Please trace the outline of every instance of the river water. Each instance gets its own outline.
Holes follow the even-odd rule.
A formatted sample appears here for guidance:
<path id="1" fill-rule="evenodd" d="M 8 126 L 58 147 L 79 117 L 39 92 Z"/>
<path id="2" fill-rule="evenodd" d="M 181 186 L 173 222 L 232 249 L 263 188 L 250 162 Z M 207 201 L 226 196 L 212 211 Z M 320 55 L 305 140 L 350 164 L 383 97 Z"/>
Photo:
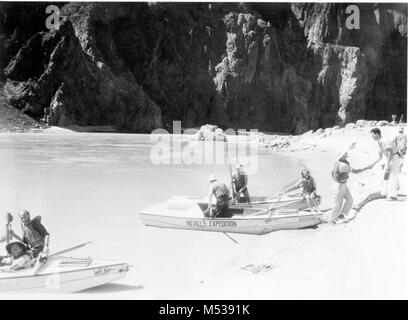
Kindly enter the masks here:
<path id="1" fill-rule="evenodd" d="M 0 213 L 11 212 L 14 216 L 13 229 L 20 234 L 18 212 L 26 208 L 33 216 L 40 215 L 51 236 L 50 247 L 51 251 L 85 241 L 95 241 L 92 245 L 77 251 L 78 255 L 90 255 L 94 258 L 130 261 L 134 266 L 128 277 L 121 281 L 122 287 L 110 287 L 109 292 L 137 291 L 140 297 L 160 298 L 160 293 L 176 291 L 189 286 L 189 282 L 199 281 L 201 270 L 215 266 L 213 258 L 227 258 L 225 250 L 237 250 L 232 242 L 221 234 L 212 234 L 190 231 L 157 229 L 143 226 L 138 214 L 145 207 L 165 200 L 174 195 L 201 197 L 208 193 L 208 176 L 215 173 L 220 180 L 229 181 L 228 164 L 153 164 L 151 158 L 151 153 L 155 143 L 150 140 L 150 135 L 90 133 L 32 133 L 0 134 Z M 299 177 L 299 164 L 297 160 L 276 155 L 266 151 L 260 151 L 257 161 L 258 169 L 249 176 L 249 192 L 254 195 L 272 194 Z M 212 247 L 213 253 L 203 249 L 213 242 L 217 243 L 216 248 Z M 204 144 L 196 143 L 196 149 L 204 148 Z M 182 143 L 182 150 L 188 144 Z"/>

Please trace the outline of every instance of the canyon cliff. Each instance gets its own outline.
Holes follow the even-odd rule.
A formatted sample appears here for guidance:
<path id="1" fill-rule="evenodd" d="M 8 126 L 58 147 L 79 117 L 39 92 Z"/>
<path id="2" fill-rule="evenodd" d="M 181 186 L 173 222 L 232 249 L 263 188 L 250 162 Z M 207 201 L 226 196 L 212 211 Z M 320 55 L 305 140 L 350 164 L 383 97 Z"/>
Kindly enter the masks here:
<path id="1" fill-rule="evenodd" d="M 60 27 L 50 31 L 45 26 L 47 3 L 7 3 L 0 6 L 0 50 L 2 101 L 35 119 L 46 121 L 51 125 L 113 125 L 121 132 L 147 132 L 160 127 L 171 129 L 172 120 L 181 120 L 184 127 L 196 127 L 209 122 L 224 128 L 256 128 L 263 131 L 278 131 L 292 133 L 301 133 L 309 130 L 354 122 L 359 119 L 390 119 L 392 114 L 406 115 L 407 35 L 407 4 L 358 4 L 360 29 L 346 28 L 346 20 L 349 16 L 346 3 L 294 3 L 74 3 L 60 4 L 61 22 Z"/>

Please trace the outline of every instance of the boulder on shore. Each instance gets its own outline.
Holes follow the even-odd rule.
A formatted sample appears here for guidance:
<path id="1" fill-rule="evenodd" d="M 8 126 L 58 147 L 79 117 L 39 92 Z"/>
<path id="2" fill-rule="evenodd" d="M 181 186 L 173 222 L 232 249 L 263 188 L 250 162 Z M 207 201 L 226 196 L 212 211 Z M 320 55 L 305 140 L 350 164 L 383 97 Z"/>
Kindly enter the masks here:
<path id="1" fill-rule="evenodd" d="M 215 125 L 206 124 L 206 125 L 201 126 L 201 127 L 193 137 L 192 140 L 195 141 L 221 141 L 225 142 L 227 141 L 225 132 L 222 129 Z"/>

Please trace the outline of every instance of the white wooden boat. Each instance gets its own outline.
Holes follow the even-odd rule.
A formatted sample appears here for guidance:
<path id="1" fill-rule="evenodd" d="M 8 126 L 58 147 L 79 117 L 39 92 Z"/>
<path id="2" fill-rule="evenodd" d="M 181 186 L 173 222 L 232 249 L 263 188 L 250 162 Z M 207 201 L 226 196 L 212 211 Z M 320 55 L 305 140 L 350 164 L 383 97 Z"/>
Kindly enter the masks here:
<path id="1" fill-rule="evenodd" d="M 207 207 L 207 203 L 190 198 L 180 197 L 174 197 L 166 202 L 157 204 L 143 210 L 140 214 L 141 219 L 145 225 L 157 227 L 219 232 L 253 234 L 263 234 L 279 230 L 304 228 L 314 226 L 322 222 L 322 214 L 314 212 L 294 209 L 270 209 L 255 205 L 238 207 L 232 205 L 228 210 L 227 217 L 211 219 L 204 217 L 203 212 Z"/>
<path id="2" fill-rule="evenodd" d="M 0 294 L 5 293 L 47 293 L 52 292 L 71 293 L 102 285 L 122 278 L 126 275 L 129 269 L 129 265 L 124 262 L 101 261 L 93 260 L 89 258 L 76 258 L 57 256 L 53 256 L 48 259 L 47 263 L 44 264 L 38 274 L 33 275 L 33 268 L 22 269 L 11 272 L 0 272 Z"/>

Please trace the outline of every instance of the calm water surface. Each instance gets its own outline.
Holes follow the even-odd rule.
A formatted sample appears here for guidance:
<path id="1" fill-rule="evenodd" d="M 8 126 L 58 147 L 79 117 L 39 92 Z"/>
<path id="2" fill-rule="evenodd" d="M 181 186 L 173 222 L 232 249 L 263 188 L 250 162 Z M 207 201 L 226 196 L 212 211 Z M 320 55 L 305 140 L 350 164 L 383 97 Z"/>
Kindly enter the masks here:
<path id="1" fill-rule="evenodd" d="M 51 234 L 51 248 L 57 249 L 83 241 L 94 240 L 94 245 L 81 249 L 81 253 L 91 255 L 96 258 L 125 260 L 137 263 L 141 259 L 157 259 L 166 254 L 165 247 L 175 240 L 176 235 L 186 236 L 192 239 L 187 247 L 176 246 L 180 257 L 185 257 L 184 249 L 191 254 L 206 236 L 196 232 L 158 229 L 143 227 L 138 214 L 141 209 L 157 202 L 164 201 L 174 195 L 182 195 L 200 197 L 208 192 L 208 175 L 213 174 L 228 182 L 229 178 L 228 166 L 224 164 L 178 165 L 154 165 L 149 158 L 153 143 L 147 135 L 87 133 L 41 134 L 0 134 L 0 213 L 13 212 L 15 219 L 13 225 L 15 232 L 20 233 L 19 219 L 16 214 L 23 209 L 29 210 L 33 216 L 41 215 L 44 223 Z M 299 165 L 295 159 L 286 158 L 264 151 L 259 156 L 259 170 L 254 174 L 249 176 L 249 189 L 252 195 L 271 194 L 299 177 Z M 137 267 L 142 274 L 144 268 L 149 269 L 148 263 Z"/>

